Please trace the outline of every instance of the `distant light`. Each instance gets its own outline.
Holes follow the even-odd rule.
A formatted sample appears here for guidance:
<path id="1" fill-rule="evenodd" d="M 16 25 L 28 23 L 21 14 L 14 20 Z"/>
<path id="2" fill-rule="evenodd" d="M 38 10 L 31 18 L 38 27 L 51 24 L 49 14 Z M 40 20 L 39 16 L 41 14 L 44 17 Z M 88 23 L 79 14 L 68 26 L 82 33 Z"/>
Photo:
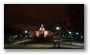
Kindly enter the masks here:
<path id="1" fill-rule="evenodd" d="M 77 36 L 79 33 L 76 33 Z"/>
<path id="2" fill-rule="evenodd" d="M 71 34 L 70 30 L 69 33 L 70 34 Z"/>
<path id="3" fill-rule="evenodd" d="M 16 38 L 18 36 L 16 35 L 12 37 Z"/>
<path id="4" fill-rule="evenodd" d="M 82 38 L 83 38 L 82 34 L 81 37 Z"/>
<path id="5" fill-rule="evenodd" d="M 57 27 L 56 26 L 56 30 L 59 30 L 61 28 Z"/>
<path id="6" fill-rule="evenodd" d="M 15 35 L 16 37 L 18 36 L 16 35 Z"/>
<path id="7" fill-rule="evenodd" d="M 24 32 L 27 33 L 27 31 Z"/>
<path id="8" fill-rule="evenodd" d="M 62 35 L 63 37 L 65 36 L 63 35 Z"/>
<path id="9" fill-rule="evenodd" d="M 28 37 L 27 35 L 26 37 Z"/>

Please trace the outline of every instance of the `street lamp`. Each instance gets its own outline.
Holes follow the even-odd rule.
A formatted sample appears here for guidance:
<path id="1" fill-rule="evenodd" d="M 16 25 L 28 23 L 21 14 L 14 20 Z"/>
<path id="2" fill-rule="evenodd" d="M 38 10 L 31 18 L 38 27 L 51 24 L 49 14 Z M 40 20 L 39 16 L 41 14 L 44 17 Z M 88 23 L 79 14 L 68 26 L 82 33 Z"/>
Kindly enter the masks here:
<path id="1" fill-rule="evenodd" d="M 76 41 L 77 43 L 77 38 L 79 34 L 80 33 L 76 32 Z"/>
<path id="2" fill-rule="evenodd" d="M 71 41 L 72 33 L 73 32 L 69 31 L 70 43 L 71 44 L 72 44 Z"/>
<path id="3" fill-rule="evenodd" d="M 28 31 L 25 31 L 25 47 L 26 45 L 26 39 Z"/>
<path id="4" fill-rule="evenodd" d="M 77 35 L 80 33 L 76 32 L 76 36 Z"/>
<path id="5" fill-rule="evenodd" d="M 27 31 L 24 32 L 27 33 Z"/>
<path id="6" fill-rule="evenodd" d="M 71 31 L 69 31 L 69 34 L 71 34 Z"/>
<path id="7" fill-rule="evenodd" d="M 60 27 L 56 27 L 56 30 L 60 30 Z"/>
<path id="8" fill-rule="evenodd" d="M 58 38 L 58 47 L 60 47 L 60 27 L 58 25 L 56 28 L 56 34 Z"/>

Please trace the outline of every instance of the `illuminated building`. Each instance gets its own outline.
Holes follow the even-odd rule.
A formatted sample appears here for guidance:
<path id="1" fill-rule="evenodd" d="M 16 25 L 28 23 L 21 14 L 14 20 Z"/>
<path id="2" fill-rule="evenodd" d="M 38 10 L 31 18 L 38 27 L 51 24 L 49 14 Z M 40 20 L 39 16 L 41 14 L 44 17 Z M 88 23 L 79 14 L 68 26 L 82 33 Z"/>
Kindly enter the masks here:
<path id="1" fill-rule="evenodd" d="M 52 37 L 53 32 L 49 31 L 46 31 L 42 23 L 41 26 L 39 29 L 39 31 L 34 31 L 34 35 L 38 37 L 40 37 L 41 34 L 45 35 L 44 36 L 44 37 L 48 37 L 48 39 L 51 35 Z"/>

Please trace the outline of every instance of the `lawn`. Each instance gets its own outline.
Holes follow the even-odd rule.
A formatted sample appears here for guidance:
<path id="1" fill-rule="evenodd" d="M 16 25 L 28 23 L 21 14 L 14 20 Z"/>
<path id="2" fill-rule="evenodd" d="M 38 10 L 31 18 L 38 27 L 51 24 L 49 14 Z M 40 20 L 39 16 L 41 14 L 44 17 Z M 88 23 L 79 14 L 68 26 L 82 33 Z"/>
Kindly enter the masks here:
<path id="1" fill-rule="evenodd" d="M 42 39 L 44 40 L 36 39 L 38 40 L 34 39 L 29 40 L 31 41 L 24 42 L 17 45 L 5 45 L 4 48 L 7 49 L 45 49 L 53 47 L 54 43 L 54 42 L 48 39 L 49 40 Z M 75 46 L 66 42 L 60 42 L 60 46 Z M 26 47 L 25 45 L 26 43 Z M 57 45 L 58 45 L 58 44 L 57 43 Z"/>

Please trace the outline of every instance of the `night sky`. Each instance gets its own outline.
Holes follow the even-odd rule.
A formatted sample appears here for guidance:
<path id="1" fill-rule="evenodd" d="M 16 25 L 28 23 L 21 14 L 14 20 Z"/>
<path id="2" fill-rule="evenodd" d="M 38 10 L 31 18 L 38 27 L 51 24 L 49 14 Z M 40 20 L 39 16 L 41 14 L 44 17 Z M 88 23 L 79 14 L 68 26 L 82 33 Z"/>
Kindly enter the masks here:
<path id="1" fill-rule="evenodd" d="M 72 5 L 68 4 L 69 5 L 65 4 L 4 4 L 4 27 L 6 28 L 11 26 L 14 27 L 19 28 L 23 30 L 25 29 L 32 30 L 38 30 L 41 24 L 43 24 L 46 30 L 53 30 L 53 28 L 59 24 L 61 22 L 67 19 L 66 18 L 66 17 L 71 14 L 69 13 L 72 12 L 72 9 L 77 9 L 78 8 L 79 9 L 83 6 L 79 5 L 74 5 L 70 4 Z"/>

